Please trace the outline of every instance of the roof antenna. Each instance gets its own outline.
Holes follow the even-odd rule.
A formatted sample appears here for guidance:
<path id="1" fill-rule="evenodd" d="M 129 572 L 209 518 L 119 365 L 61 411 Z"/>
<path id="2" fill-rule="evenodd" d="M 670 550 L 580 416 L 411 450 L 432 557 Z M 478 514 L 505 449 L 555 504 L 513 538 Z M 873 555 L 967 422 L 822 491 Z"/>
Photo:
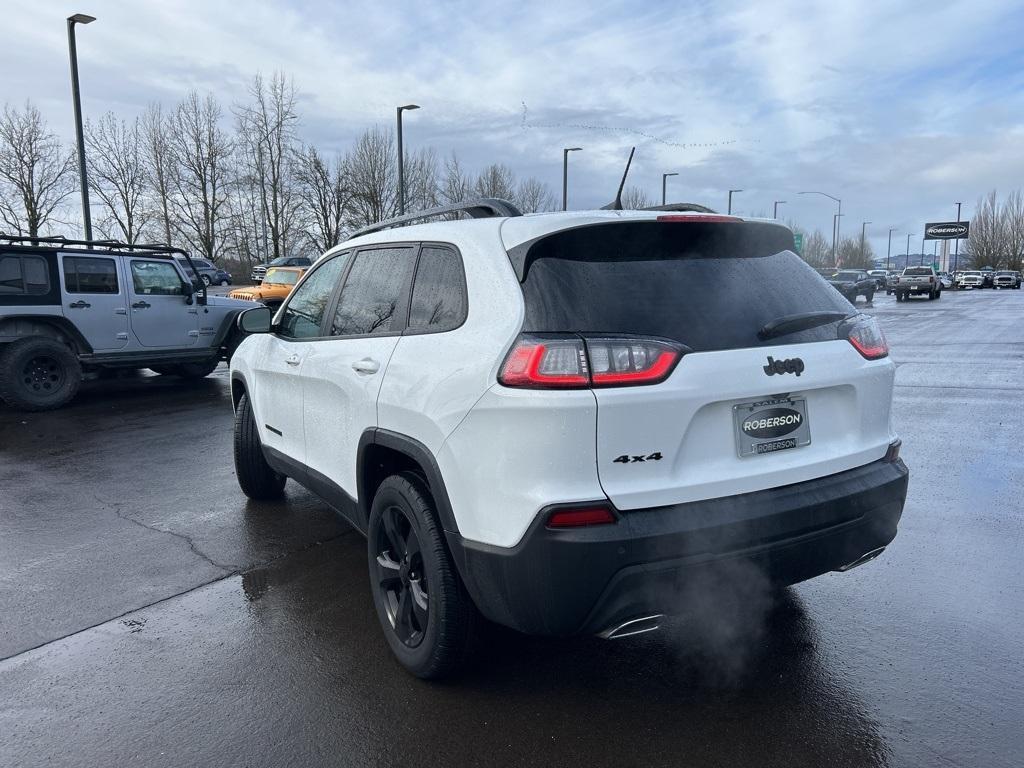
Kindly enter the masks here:
<path id="1" fill-rule="evenodd" d="M 615 199 L 610 203 L 602 207 L 602 210 L 623 210 L 621 199 L 622 194 L 631 163 L 635 150 L 635 145 L 631 149 L 622 178 Z"/>

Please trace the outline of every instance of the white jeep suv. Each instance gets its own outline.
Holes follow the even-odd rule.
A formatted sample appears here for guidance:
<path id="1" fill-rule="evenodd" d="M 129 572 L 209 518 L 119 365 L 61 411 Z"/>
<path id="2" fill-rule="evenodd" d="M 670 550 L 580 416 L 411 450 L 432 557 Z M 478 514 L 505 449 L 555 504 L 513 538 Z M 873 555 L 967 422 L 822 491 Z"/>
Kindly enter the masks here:
<path id="1" fill-rule="evenodd" d="M 238 325 L 250 334 L 231 358 L 235 467 L 243 492 L 258 499 L 280 496 L 288 477 L 318 494 L 367 537 L 372 595 L 388 644 L 413 674 L 435 678 L 453 670 L 464 656 L 479 617 L 535 634 L 619 637 L 656 628 L 659 616 L 686 609 L 679 596 L 686 586 L 740 562 L 780 585 L 868 562 L 895 537 L 909 479 L 889 417 L 894 371 L 881 330 L 795 255 L 791 230 L 774 223 L 707 214 L 602 210 L 522 216 L 501 201 L 478 201 L 489 217 L 371 229 L 332 249 L 310 269 L 272 320 L 265 307 L 243 312 Z"/>

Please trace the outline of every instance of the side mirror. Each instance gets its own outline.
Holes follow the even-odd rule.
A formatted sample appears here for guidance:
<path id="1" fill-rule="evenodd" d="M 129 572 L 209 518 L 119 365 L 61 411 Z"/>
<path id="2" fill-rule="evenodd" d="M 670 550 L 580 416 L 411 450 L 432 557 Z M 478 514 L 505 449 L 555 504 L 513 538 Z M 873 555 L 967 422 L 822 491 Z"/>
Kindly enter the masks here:
<path id="1" fill-rule="evenodd" d="M 268 333 L 271 328 L 272 313 L 269 307 L 263 306 L 258 306 L 243 311 L 237 316 L 236 325 L 239 330 L 247 334 L 262 333 Z"/>
<path id="2" fill-rule="evenodd" d="M 184 282 L 182 285 L 182 293 L 184 297 L 186 305 L 191 305 L 193 302 L 194 286 L 189 282 Z"/>

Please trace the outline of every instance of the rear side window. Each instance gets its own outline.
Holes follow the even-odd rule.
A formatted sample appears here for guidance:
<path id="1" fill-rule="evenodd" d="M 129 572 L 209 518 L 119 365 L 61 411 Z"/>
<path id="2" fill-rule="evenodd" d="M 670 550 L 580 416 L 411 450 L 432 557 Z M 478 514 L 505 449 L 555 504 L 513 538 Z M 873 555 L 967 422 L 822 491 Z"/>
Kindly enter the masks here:
<path id="1" fill-rule="evenodd" d="M 835 323 L 762 341 L 757 332 L 769 322 L 791 314 L 819 311 L 854 313 L 851 304 L 792 251 L 792 234 L 781 226 L 754 223 L 636 222 L 582 227 L 557 233 L 533 243 L 524 259 L 525 274 L 522 286 L 526 308 L 524 332 L 635 334 L 673 339 L 698 352 L 837 339 Z"/>
<path id="2" fill-rule="evenodd" d="M 119 293 L 116 265 L 113 259 L 74 257 L 63 257 L 65 290 L 69 293 L 115 294 Z"/>
<path id="3" fill-rule="evenodd" d="M 394 247 L 366 250 L 358 252 L 342 290 L 331 329 L 331 336 L 342 336 L 395 333 L 404 330 L 404 317 L 399 318 L 399 312 L 414 262 L 415 250 L 411 247 Z"/>
<path id="4" fill-rule="evenodd" d="M 409 330 L 428 331 L 439 331 L 450 330 L 461 325 L 465 321 L 467 305 L 463 268 L 459 255 L 450 248 L 426 246 L 421 250 L 411 300 Z"/>
<path id="5" fill-rule="evenodd" d="M 49 293 L 50 285 L 46 261 L 42 258 L 37 256 L 12 254 L 0 255 L 0 294 L 39 296 Z"/>

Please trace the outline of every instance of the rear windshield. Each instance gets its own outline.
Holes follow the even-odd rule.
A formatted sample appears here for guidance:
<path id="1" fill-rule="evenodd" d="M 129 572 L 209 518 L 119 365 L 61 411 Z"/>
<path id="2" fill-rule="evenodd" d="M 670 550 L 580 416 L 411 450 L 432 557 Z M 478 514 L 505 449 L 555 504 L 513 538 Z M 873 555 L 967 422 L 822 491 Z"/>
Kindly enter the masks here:
<path id="1" fill-rule="evenodd" d="M 932 272 L 931 268 L 908 268 L 902 273 L 906 276 L 931 276 Z"/>
<path id="2" fill-rule="evenodd" d="M 840 271 L 835 275 L 835 279 L 842 280 L 856 281 L 856 280 L 860 279 L 860 273 L 855 271 Z"/>
<path id="3" fill-rule="evenodd" d="M 835 323 L 763 341 L 756 334 L 765 324 L 791 314 L 819 311 L 854 313 L 852 306 L 814 270 L 793 253 L 793 235 L 785 228 L 769 224 L 671 223 L 637 222 L 582 227 L 553 234 L 533 243 L 525 255 L 523 287 L 526 309 L 524 331 L 632 334 L 674 339 L 697 351 L 705 351 L 830 340 L 838 337 Z"/>

